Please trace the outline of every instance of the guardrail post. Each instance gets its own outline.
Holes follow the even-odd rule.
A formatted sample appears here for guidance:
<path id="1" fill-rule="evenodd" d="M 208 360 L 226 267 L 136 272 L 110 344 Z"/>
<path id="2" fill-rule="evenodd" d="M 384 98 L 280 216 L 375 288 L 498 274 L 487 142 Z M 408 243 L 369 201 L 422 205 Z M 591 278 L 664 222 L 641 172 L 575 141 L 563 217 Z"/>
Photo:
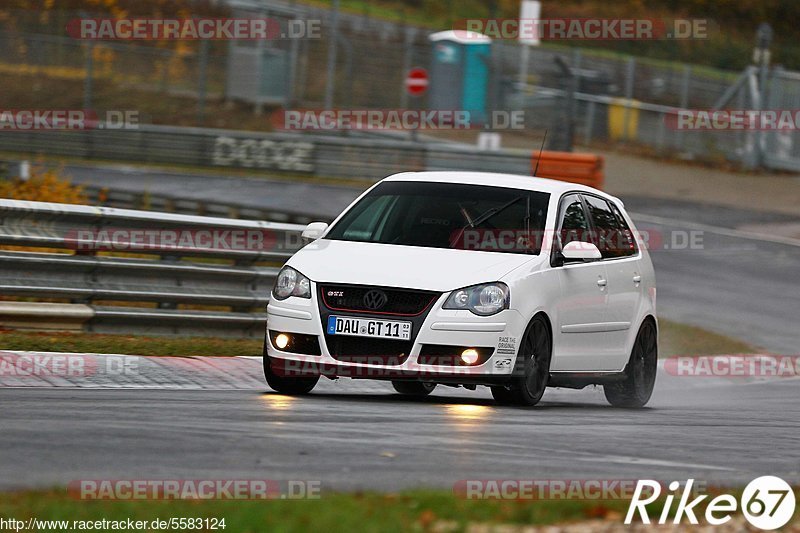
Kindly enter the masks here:
<path id="1" fill-rule="evenodd" d="M 157 303 L 157 309 L 177 309 L 177 303 L 169 301 L 161 301 Z M 180 257 L 176 255 L 161 255 L 161 261 L 164 262 L 174 263 L 176 264 L 180 262 Z M 176 281 L 176 285 L 180 287 L 182 283 L 179 277 Z"/>

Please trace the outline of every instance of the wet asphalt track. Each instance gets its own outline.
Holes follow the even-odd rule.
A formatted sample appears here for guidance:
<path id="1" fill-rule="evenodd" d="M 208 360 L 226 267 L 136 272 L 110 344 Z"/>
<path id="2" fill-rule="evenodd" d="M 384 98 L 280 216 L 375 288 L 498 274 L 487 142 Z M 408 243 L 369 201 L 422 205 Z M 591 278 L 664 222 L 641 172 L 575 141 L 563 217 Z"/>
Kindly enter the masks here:
<path id="1" fill-rule="evenodd" d="M 696 479 L 708 482 L 738 484 L 768 473 L 800 483 L 800 380 L 791 378 L 749 383 L 694 377 L 674 377 L 661 372 L 653 402 L 644 410 L 620 410 L 607 407 L 599 389 L 572 391 L 549 389 L 539 407 L 532 409 L 494 406 L 486 389 L 473 392 L 440 387 L 430 397 L 414 401 L 397 395 L 385 383 L 342 380 L 335 382 L 323 380 L 312 395 L 299 399 L 268 392 L 258 381 L 258 361 L 250 361 L 250 380 L 220 385 L 231 390 L 141 389 L 0 388 L 0 489 L 61 485 L 76 479 L 238 479 L 242 478 L 320 480 L 324 489 L 394 489 L 423 486 L 450 488 L 457 480 L 470 479 Z"/>

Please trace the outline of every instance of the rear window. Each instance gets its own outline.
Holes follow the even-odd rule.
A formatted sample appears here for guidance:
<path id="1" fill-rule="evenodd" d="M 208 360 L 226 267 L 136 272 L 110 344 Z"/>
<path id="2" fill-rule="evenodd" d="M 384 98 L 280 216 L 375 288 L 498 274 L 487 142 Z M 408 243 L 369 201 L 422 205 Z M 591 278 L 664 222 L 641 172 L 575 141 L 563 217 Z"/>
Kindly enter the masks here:
<path id="1" fill-rule="evenodd" d="M 328 232 L 326 239 L 440 248 L 461 249 L 512 253 L 539 254 L 549 199 L 549 193 L 488 186 L 447 183 L 408 182 L 382 182 L 349 210 Z"/>

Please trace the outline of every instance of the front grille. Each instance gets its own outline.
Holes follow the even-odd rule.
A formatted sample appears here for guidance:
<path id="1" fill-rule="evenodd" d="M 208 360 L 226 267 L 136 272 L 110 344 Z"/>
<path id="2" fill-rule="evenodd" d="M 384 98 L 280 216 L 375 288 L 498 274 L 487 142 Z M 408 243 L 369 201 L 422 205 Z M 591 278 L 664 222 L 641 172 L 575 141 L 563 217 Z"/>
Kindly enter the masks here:
<path id="1" fill-rule="evenodd" d="M 354 337 L 339 335 L 326 335 L 325 339 L 328 349 L 332 356 L 339 361 L 346 362 L 368 364 L 395 365 L 403 364 L 409 355 L 414 342 L 388 339 L 377 339 L 361 337 Z"/>
<path id="2" fill-rule="evenodd" d="M 407 360 L 424 321 L 440 294 L 432 291 L 323 283 L 319 285 L 318 302 L 321 322 L 324 328 L 330 316 L 340 314 L 365 318 L 385 319 L 390 316 L 405 316 L 412 326 L 410 340 L 404 340 L 323 334 L 323 339 L 331 356 L 339 361 L 366 364 L 376 364 L 390 366 L 401 365 Z M 367 302 L 374 304 L 377 299 L 383 305 L 368 307 Z"/>
<path id="3" fill-rule="evenodd" d="M 320 289 L 322 301 L 329 310 L 358 312 L 382 315 L 386 314 L 408 316 L 417 316 L 429 308 L 439 295 L 439 293 L 428 291 L 362 286 L 342 285 L 322 285 Z M 370 301 L 370 296 L 378 296 Z M 375 306 L 376 300 L 379 305 Z"/>

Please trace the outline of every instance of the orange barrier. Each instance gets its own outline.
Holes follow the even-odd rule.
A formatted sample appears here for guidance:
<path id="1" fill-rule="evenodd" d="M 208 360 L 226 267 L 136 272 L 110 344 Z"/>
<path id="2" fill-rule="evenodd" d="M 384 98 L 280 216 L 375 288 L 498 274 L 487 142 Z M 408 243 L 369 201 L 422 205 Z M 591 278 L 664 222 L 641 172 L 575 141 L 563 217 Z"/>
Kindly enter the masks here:
<path id="1" fill-rule="evenodd" d="M 537 177 L 548 178 L 587 185 L 601 190 L 604 183 L 604 175 L 603 170 L 604 160 L 602 156 L 594 154 L 551 151 L 543 151 L 541 155 L 541 162 L 536 173 Z M 532 153 L 531 172 L 533 173 L 539 154 L 538 150 Z"/>

